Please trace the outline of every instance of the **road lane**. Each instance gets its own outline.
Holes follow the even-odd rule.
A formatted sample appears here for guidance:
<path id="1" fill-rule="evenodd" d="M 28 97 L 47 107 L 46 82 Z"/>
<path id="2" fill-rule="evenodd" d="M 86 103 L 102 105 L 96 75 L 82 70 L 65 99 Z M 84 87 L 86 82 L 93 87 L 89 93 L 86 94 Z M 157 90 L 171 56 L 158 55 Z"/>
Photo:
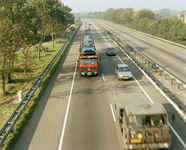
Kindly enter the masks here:
<path id="1" fill-rule="evenodd" d="M 62 143 L 62 150 L 70 149 L 74 150 L 83 149 L 92 150 L 106 149 L 111 150 L 116 149 L 118 150 L 123 149 L 122 135 L 119 129 L 118 122 L 114 120 L 111 106 L 114 106 L 114 93 L 122 93 L 120 92 L 130 93 L 134 92 L 143 93 L 142 89 L 138 85 L 135 80 L 127 81 L 118 81 L 114 73 L 114 66 L 119 63 L 121 63 L 120 59 L 130 67 L 135 78 L 152 99 L 155 102 L 159 102 L 163 103 L 171 117 L 171 114 L 176 113 L 176 121 L 179 122 L 179 127 L 175 122 L 171 122 L 178 133 L 185 142 L 186 139 L 184 138 L 185 123 L 181 121 L 181 120 L 172 107 L 149 82 L 146 78 L 128 58 L 97 26 L 93 25 L 91 29 L 92 36 L 95 40 L 96 47 L 101 58 L 99 73 L 99 75 L 94 77 L 80 77 L 78 70 L 76 72 L 69 109 L 64 136 Z M 69 49 L 68 55 L 65 60 L 62 61 L 48 86 L 24 132 L 17 143 L 14 149 L 20 150 L 21 149 L 57 150 L 60 144 L 61 134 L 64 123 L 65 115 L 70 92 L 77 55 L 78 50 L 84 26 L 84 22 L 83 24 Z M 183 149 L 183 146 L 175 135 L 173 133 L 173 137 L 171 150 L 176 149 Z M 113 46 L 116 50 L 119 60 L 117 56 L 108 56 L 104 53 L 107 46 Z"/>
<path id="2" fill-rule="evenodd" d="M 24 131 L 13 149 L 18 150 L 57 150 L 58 148 L 61 135 L 61 132 L 65 115 L 66 108 L 69 96 L 73 75 L 75 63 L 77 58 L 79 43 L 81 35 L 81 32 L 78 32 L 73 41 L 72 40 L 72 44 L 62 60 L 52 78 L 38 103 L 32 116 L 24 130 Z"/>
<path id="3" fill-rule="evenodd" d="M 147 93 L 147 94 L 153 102 L 158 102 L 163 103 L 166 107 L 167 111 L 169 112 L 171 108 L 171 113 L 169 113 L 169 115 L 170 119 L 173 113 L 176 114 L 176 113 L 175 109 L 173 112 L 172 107 L 171 105 L 167 103 L 167 101 L 160 96 L 159 97 L 157 93 L 155 95 L 156 90 L 154 88 L 154 90 L 153 89 L 153 86 L 151 90 L 150 88 L 151 86 L 147 85 L 149 86 L 144 86 L 144 82 L 143 82 L 140 80 L 139 82 L 145 92 L 143 93 Z M 179 134 L 173 129 L 175 133 L 175 135 L 173 132 L 173 137 L 174 141 L 172 145 L 173 145 L 171 149 L 174 149 L 176 147 L 179 149 L 186 148 L 185 146 L 185 142 L 184 142 L 186 139 L 185 140 L 185 136 L 182 132 L 181 134 L 181 131 L 185 130 L 185 124 L 178 114 L 176 115 L 177 121 L 178 119 L 180 123 L 179 125 L 180 129 L 177 128 L 177 130 L 179 133 Z M 139 74 L 138 72 L 138 74 L 134 74 L 134 69 L 131 70 L 133 70 L 133 74 L 136 78 Z M 170 122 L 174 124 L 172 125 L 175 126 L 174 123 L 175 122 Z M 120 61 L 124 59 L 119 58 Z M 122 56 L 120 53 L 118 57 L 121 56 Z M 177 136 L 176 139 L 175 141 L 175 136 Z M 182 138 L 180 138 L 180 136 L 178 136 L 181 135 Z M 151 91 L 154 91 L 155 92 L 153 92 Z M 130 92 L 132 92 L 131 90 Z M 166 106 L 168 105 L 168 107 Z"/>
<path id="4" fill-rule="evenodd" d="M 96 21 L 105 27 L 114 34 L 121 39 L 128 43 L 136 49 L 147 56 L 172 73 L 186 83 L 186 77 L 185 79 L 186 74 L 185 70 L 186 58 L 186 51 L 183 50 L 172 46 L 168 44 L 161 42 L 158 41 L 140 34 L 127 30 L 126 29 L 114 26 L 109 23 L 106 23 L 102 21 Z M 165 59 L 160 57 L 156 54 L 161 54 L 167 57 L 169 61 L 165 60 Z M 136 41 L 137 39 L 138 43 Z"/>

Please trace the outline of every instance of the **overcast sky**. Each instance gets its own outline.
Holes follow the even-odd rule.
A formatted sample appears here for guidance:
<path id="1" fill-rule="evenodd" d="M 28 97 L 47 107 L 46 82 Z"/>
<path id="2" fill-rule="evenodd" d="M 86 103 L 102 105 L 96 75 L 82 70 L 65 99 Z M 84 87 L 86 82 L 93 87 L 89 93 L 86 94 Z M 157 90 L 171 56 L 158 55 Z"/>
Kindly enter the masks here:
<path id="1" fill-rule="evenodd" d="M 63 4 L 70 6 L 68 7 L 72 8 L 72 13 L 91 12 L 96 12 L 94 11 L 100 12 L 104 11 L 110 8 L 115 8 L 113 9 L 122 8 L 129 8 L 129 7 L 134 9 L 134 11 L 140 10 L 146 8 L 146 9 L 157 10 L 168 8 L 171 10 L 185 10 L 186 12 L 186 0 L 61 0 Z"/>

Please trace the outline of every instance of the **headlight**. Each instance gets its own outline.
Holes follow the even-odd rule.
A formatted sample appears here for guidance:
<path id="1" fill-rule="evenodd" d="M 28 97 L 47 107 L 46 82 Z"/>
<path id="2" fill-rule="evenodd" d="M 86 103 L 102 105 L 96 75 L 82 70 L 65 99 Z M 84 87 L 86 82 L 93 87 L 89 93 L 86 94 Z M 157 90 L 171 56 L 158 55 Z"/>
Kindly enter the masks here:
<path id="1" fill-rule="evenodd" d="M 129 149 L 133 149 L 132 145 L 129 145 Z"/>

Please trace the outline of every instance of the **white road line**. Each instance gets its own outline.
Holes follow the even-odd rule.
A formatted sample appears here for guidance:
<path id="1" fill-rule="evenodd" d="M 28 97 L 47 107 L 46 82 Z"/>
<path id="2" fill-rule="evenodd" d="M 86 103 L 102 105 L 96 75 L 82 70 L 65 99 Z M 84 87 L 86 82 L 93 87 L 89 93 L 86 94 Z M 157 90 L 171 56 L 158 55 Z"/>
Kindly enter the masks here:
<path id="1" fill-rule="evenodd" d="M 186 144 L 184 142 L 178 134 L 171 125 L 172 124 L 168 123 L 171 129 L 177 137 L 184 147 L 185 148 L 186 148 Z M 154 103 L 152 100 L 145 91 L 140 85 L 135 78 L 134 78 L 137 83 L 143 91 L 150 101 L 152 103 Z"/>
<path id="2" fill-rule="evenodd" d="M 113 109 L 111 103 L 110 106 L 112 113 L 114 121 L 116 121 Z"/>
<path id="3" fill-rule="evenodd" d="M 77 62 L 76 60 L 76 64 L 73 77 L 71 88 L 69 97 L 67 107 L 64 121 L 63 126 L 63 127 L 62 131 L 59 145 L 58 150 L 61 150 L 62 148 L 62 147 L 64 136 L 66 126 L 68 114 L 70 105 L 71 99 L 73 88 L 75 78 L 77 66 Z"/>
<path id="4" fill-rule="evenodd" d="M 180 56 L 186 58 L 186 56 L 183 55 L 168 49 L 157 44 L 156 45 L 157 46 L 166 50 Z M 154 43 L 150 42 L 151 44 L 155 45 Z M 124 39 L 122 38 L 121 38 L 122 40 Z"/>
<path id="5" fill-rule="evenodd" d="M 161 54 L 162 57 L 167 58 L 167 57 Z"/>
<path id="6" fill-rule="evenodd" d="M 184 147 L 185 148 L 186 148 L 186 144 L 184 142 L 181 138 L 170 124 L 169 122 L 169 125 L 171 129 L 172 129 L 174 130 L 172 130 L 177 137 L 180 141 Z M 154 103 L 152 100 L 145 91 L 139 83 L 135 78 L 134 76 L 134 78 L 136 82 L 140 87 L 145 94 L 148 98 L 151 103 Z M 112 105 L 110 103 L 112 114 L 114 113 L 113 112 Z M 117 54 L 117 56 L 122 63 L 123 63 L 123 62 L 119 56 Z M 110 45 L 107 41 L 103 36 L 101 33 L 100 33 L 107 43 Z M 115 116 L 113 115 L 114 120 L 115 122 Z M 114 42 L 117 46 L 118 44 Z M 118 47 L 121 49 L 119 45 Z M 123 50 L 122 50 L 123 52 L 125 51 Z M 97 30 L 100 32 L 98 29 Z"/>
<path id="7" fill-rule="evenodd" d="M 186 144 L 184 142 L 178 134 L 171 125 L 169 122 L 169 125 L 171 129 L 177 137 L 184 147 L 185 148 L 186 148 Z M 136 82 L 140 87 L 147 97 L 151 103 L 154 103 L 152 100 L 145 91 L 139 83 L 135 78 L 133 75 L 133 79 L 134 78 Z M 122 51 L 125 53 L 125 52 L 123 49 Z M 117 44 L 117 43 L 116 42 L 116 44 Z M 121 48 L 120 47 L 120 49 L 121 49 Z M 118 57 L 119 57 L 119 56 L 118 55 Z"/>
<path id="8" fill-rule="evenodd" d="M 95 25 L 94 26 L 102 36 L 105 40 L 109 46 L 110 48 L 111 46 L 102 34 Z"/>
<path id="9" fill-rule="evenodd" d="M 133 77 L 135 81 L 142 90 L 147 97 L 151 103 L 154 103 L 151 98 L 150 98 L 146 92 L 139 83 L 134 76 Z"/>
<path id="10" fill-rule="evenodd" d="M 103 81 L 105 81 L 104 74 L 102 72 Z"/>
<path id="11" fill-rule="evenodd" d="M 186 145 L 177 133 L 174 129 L 170 124 L 171 123 L 168 123 L 171 129 L 178 138 L 184 147 L 185 149 L 186 147 Z"/>
<path id="12" fill-rule="evenodd" d="M 123 65 L 124 63 L 118 55 L 116 53 L 116 55 L 121 62 Z"/>

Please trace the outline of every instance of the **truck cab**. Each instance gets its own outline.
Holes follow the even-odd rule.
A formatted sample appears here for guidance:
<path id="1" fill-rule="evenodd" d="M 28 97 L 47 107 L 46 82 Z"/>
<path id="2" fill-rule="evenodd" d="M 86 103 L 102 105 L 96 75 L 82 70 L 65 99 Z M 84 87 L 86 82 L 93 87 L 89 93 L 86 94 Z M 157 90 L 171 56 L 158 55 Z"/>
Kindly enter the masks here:
<path id="1" fill-rule="evenodd" d="M 117 119 L 119 123 L 120 128 L 123 135 L 123 141 L 126 149 L 161 149 L 170 148 L 171 144 L 171 136 L 168 121 L 168 115 L 165 109 L 161 103 L 150 103 L 146 97 L 144 100 L 144 95 L 135 93 L 129 94 L 122 93 L 118 94 L 115 94 L 115 108 L 117 112 Z"/>

